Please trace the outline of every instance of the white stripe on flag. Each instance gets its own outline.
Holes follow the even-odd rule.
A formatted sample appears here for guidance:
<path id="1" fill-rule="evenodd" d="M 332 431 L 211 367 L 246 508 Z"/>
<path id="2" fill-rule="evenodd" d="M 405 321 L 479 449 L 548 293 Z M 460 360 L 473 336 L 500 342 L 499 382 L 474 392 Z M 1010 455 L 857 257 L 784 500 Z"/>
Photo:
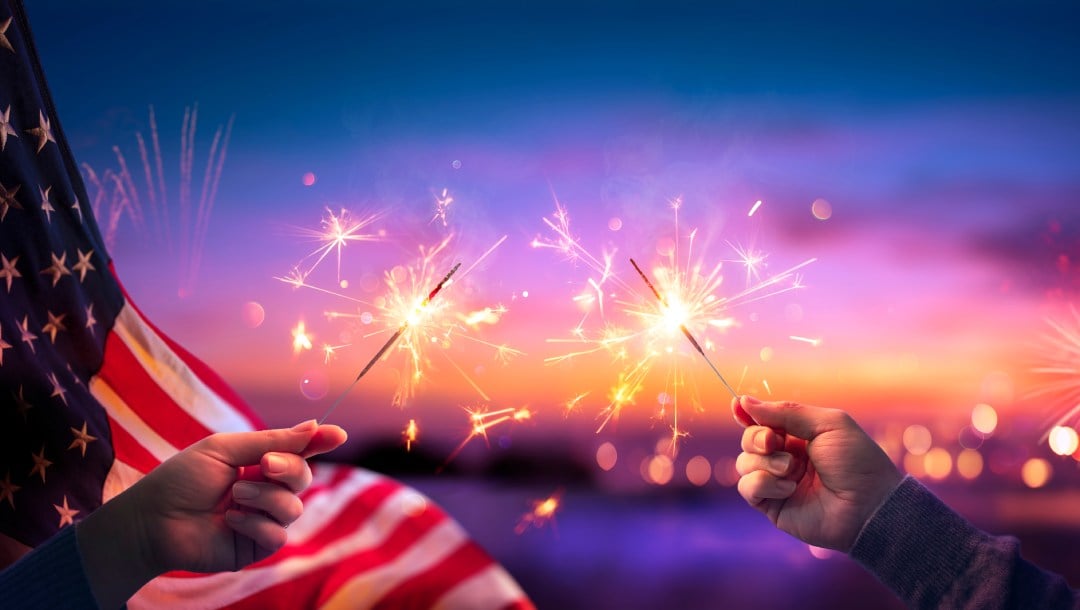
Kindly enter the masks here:
<path id="1" fill-rule="evenodd" d="M 102 493 L 102 503 L 107 502 L 142 478 L 144 475 L 136 469 L 117 459 L 114 459 L 104 483 Z"/>
<path id="2" fill-rule="evenodd" d="M 267 588 L 284 583 L 312 571 L 338 562 L 360 552 L 378 548 L 400 523 L 409 519 L 416 492 L 403 488 L 386 499 L 374 514 L 358 529 L 335 540 L 311 555 L 295 556 L 265 567 L 249 568 L 239 572 L 229 572 L 182 578 L 159 577 L 144 587 L 128 603 L 129 608 L 158 608 L 174 604 L 191 609 L 218 607 L 238 602 Z M 371 574 L 384 593 L 439 560 L 467 539 L 463 530 L 448 517 L 392 562 L 359 575 L 348 582 L 357 583 L 353 595 L 357 595 L 364 579 Z M 313 520 L 321 520 L 323 527 L 333 525 L 326 517 L 308 509 L 304 512 Z M 348 608 L 364 607 L 361 604 L 345 603 Z"/>
<path id="3" fill-rule="evenodd" d="M 357 608 L 369 608 L 406 579 L 426 571 L 441 561 L 469 539 L 463 529 L 455 522 L 449 518 L 436 526 L 397 557 L 392 562 L 383 564 L 377 568 L 357 574 L 335 592 L 321 608 L 329 610 L 351 610 Z"/>
<path id="4" fill-rule="evenodd" d="M 509 575 L 501 565 L 494 563 L 475 575 L 463 581 L 442 597 L 432 606 L 431 610 L 454 610 L 464 608 L 502 608 L 527 597 L 520 587 Z"/>
<path id="5" fill-rule="evenodd" d="M 97 376 L 90 379 L 89 390 L 93 397 L 99 401 L 111 417 L 145 448 L 152 455 L 161 463 L 177 453 L 178 449 L 163 438 L 151 427 L 144 422 L 107 383 Z"/>
<path id="6" fill-rule="evenodd" d="M 288 532 L 289 546 L 302 545 L 336 519 L 340 513 L 366 489 L 384 479 L 383 475 L 353 467 L 348 476 L 332 487 L 317 491 L 304 498 L 304 511 L 300 518 L 291 524 Z M 337 468 L 314 468 L 312 487 L 322 484 L 327 484 Z M 404 488 L 403 491 L 412 492 Z"/>
<path id="7" fill-rule="evenodd" d="M 125 303 L 116 319 L 113 332 L 129 349 L 142 366 L 173 402 L 208 429 L 217 432 L 247 431 L 252 429 L 252 425 L 229 404 L 203 382 L 151 327 L 147 324 L 133 307 Z"/>

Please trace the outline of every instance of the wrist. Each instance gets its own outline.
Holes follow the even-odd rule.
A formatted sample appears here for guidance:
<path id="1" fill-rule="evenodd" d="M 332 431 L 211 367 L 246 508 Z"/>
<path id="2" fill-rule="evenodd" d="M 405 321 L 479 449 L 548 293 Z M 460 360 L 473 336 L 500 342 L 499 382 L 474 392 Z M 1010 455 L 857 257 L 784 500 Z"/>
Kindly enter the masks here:
<path id="1" fill-rule="evenodd" d="M 158 565 L 151 545 L 146 515 L 142 514 L 134 497 L 138 490 L 130 489 L 107 502 L 76 525 L 76 537 L 87 579 L 100 608 L 119 608 L 145 584 L 166 570 Z"/>

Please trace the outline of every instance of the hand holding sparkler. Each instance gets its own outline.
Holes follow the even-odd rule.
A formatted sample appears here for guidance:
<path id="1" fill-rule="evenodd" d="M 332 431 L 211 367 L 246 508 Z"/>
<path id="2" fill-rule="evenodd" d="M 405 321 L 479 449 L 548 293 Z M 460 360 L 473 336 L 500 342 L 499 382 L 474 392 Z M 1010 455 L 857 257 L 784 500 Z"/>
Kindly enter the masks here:
<path id="1" fill-rule="evenodd" d="M 745 427 L 736 466 L 740 477 L 738 491 L 749 504 L 767 515 L 776 527 L 812 545 L 849 552 L 867 521 L 904 478 L 889 458 L 846 412 L 783 402 L 763 402 L 747 396 L 732 400 L 732 408 L 736 421 Z"/>
<path id="2" fill-rule="evenodd" d="M 401 324 L 398 329 L 383 345 L 361 370 L 353 381 L 338 397 L 319 421 L 320 424 L 324 422 L 356 384 L 397 341 L 409 327 L 414 317 L 425 309 L 431 301 L 449 282 L 451 278 L 462 265 L 459 261 L 427 295 L 415 309 L 412 316 L 407 317 Z"/>
<path id="3" fill-rule="evenodd" d="M 703 358 L 725 387 L 731 393 L 734 398 L 738 398 L 738 394 L 726 380 L 709 358 L 702 347 L 695 338 L 684 323 L 680 321 L 679 328 L 694 348 Z M 637 264 L 631 257 L 630 262 L 634 268 L 664 308 L 669 308 L 667 301 Z"/>

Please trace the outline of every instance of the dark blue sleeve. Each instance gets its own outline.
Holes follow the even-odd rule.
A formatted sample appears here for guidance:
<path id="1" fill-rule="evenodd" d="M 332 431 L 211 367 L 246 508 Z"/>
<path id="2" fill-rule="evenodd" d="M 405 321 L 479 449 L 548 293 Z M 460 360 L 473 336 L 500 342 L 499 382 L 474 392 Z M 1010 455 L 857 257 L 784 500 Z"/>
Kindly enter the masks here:
<path id="1" fill-rule="evenodd" d="M 86 577 L 77 543 L 74 527 L 68 526 L 37 547 L 6 569 L 0 572 L 0 598 L 3 608 L 13 610 L 50 608 L 63 609 L 81 609 L 98 607 Z"/>
<path id="2" fill-rule="evenodd" d="M 1019 541 L 1012 537 L 994 537 L 980 530 L 952 510 L 931 492 L 911 477 L 906 477 L 864 527 L 852 548 L 851 555 L 901 598 L 909 607 L 917 608 L 1080 608 L 1080 595 L 1059 575 L 1042 570 L 1021 557 Z"/>

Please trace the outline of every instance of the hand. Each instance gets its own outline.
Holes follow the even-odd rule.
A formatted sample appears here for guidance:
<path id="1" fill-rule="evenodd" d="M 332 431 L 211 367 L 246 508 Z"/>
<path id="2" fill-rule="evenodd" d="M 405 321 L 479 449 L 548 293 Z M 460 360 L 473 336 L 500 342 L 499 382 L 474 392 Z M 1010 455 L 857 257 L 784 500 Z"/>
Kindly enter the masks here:
<path id="1" fill-rule="evenodd" d="M 297 494 L 309 486 L 312 474 L 305 458 L 334 449 L 345 441 L 345 431 L 336 426 L 319 426 L 312 420 L 288 429 L 216 434 L 206 437 L 161 464 L 133 486 L 104 505 L 77 525 L 77 535 L 90 583 L 102 608 L 120 605 L 151 578 L 171 570 L 205 572 L 236 570 L 267 557 L 287 542 L 286 527 L 301 515 L 303 507 Z"/>
<path id="2" fill-rule="evenodd" d="M 746 428 L 742 436 L 742 453 L 738 456 L 736 467 L 740 477 L 737 489 L 747 502 L 768 516 L 776 527 L 812 545 L 848 552 L 865 523 L 901 481 L 902 475 L 881 448 L 844 411 L 806 406 L 789 402 L 762 402 L 748 396 L 732 400 L 732 409 L 737 421 Z"/>

